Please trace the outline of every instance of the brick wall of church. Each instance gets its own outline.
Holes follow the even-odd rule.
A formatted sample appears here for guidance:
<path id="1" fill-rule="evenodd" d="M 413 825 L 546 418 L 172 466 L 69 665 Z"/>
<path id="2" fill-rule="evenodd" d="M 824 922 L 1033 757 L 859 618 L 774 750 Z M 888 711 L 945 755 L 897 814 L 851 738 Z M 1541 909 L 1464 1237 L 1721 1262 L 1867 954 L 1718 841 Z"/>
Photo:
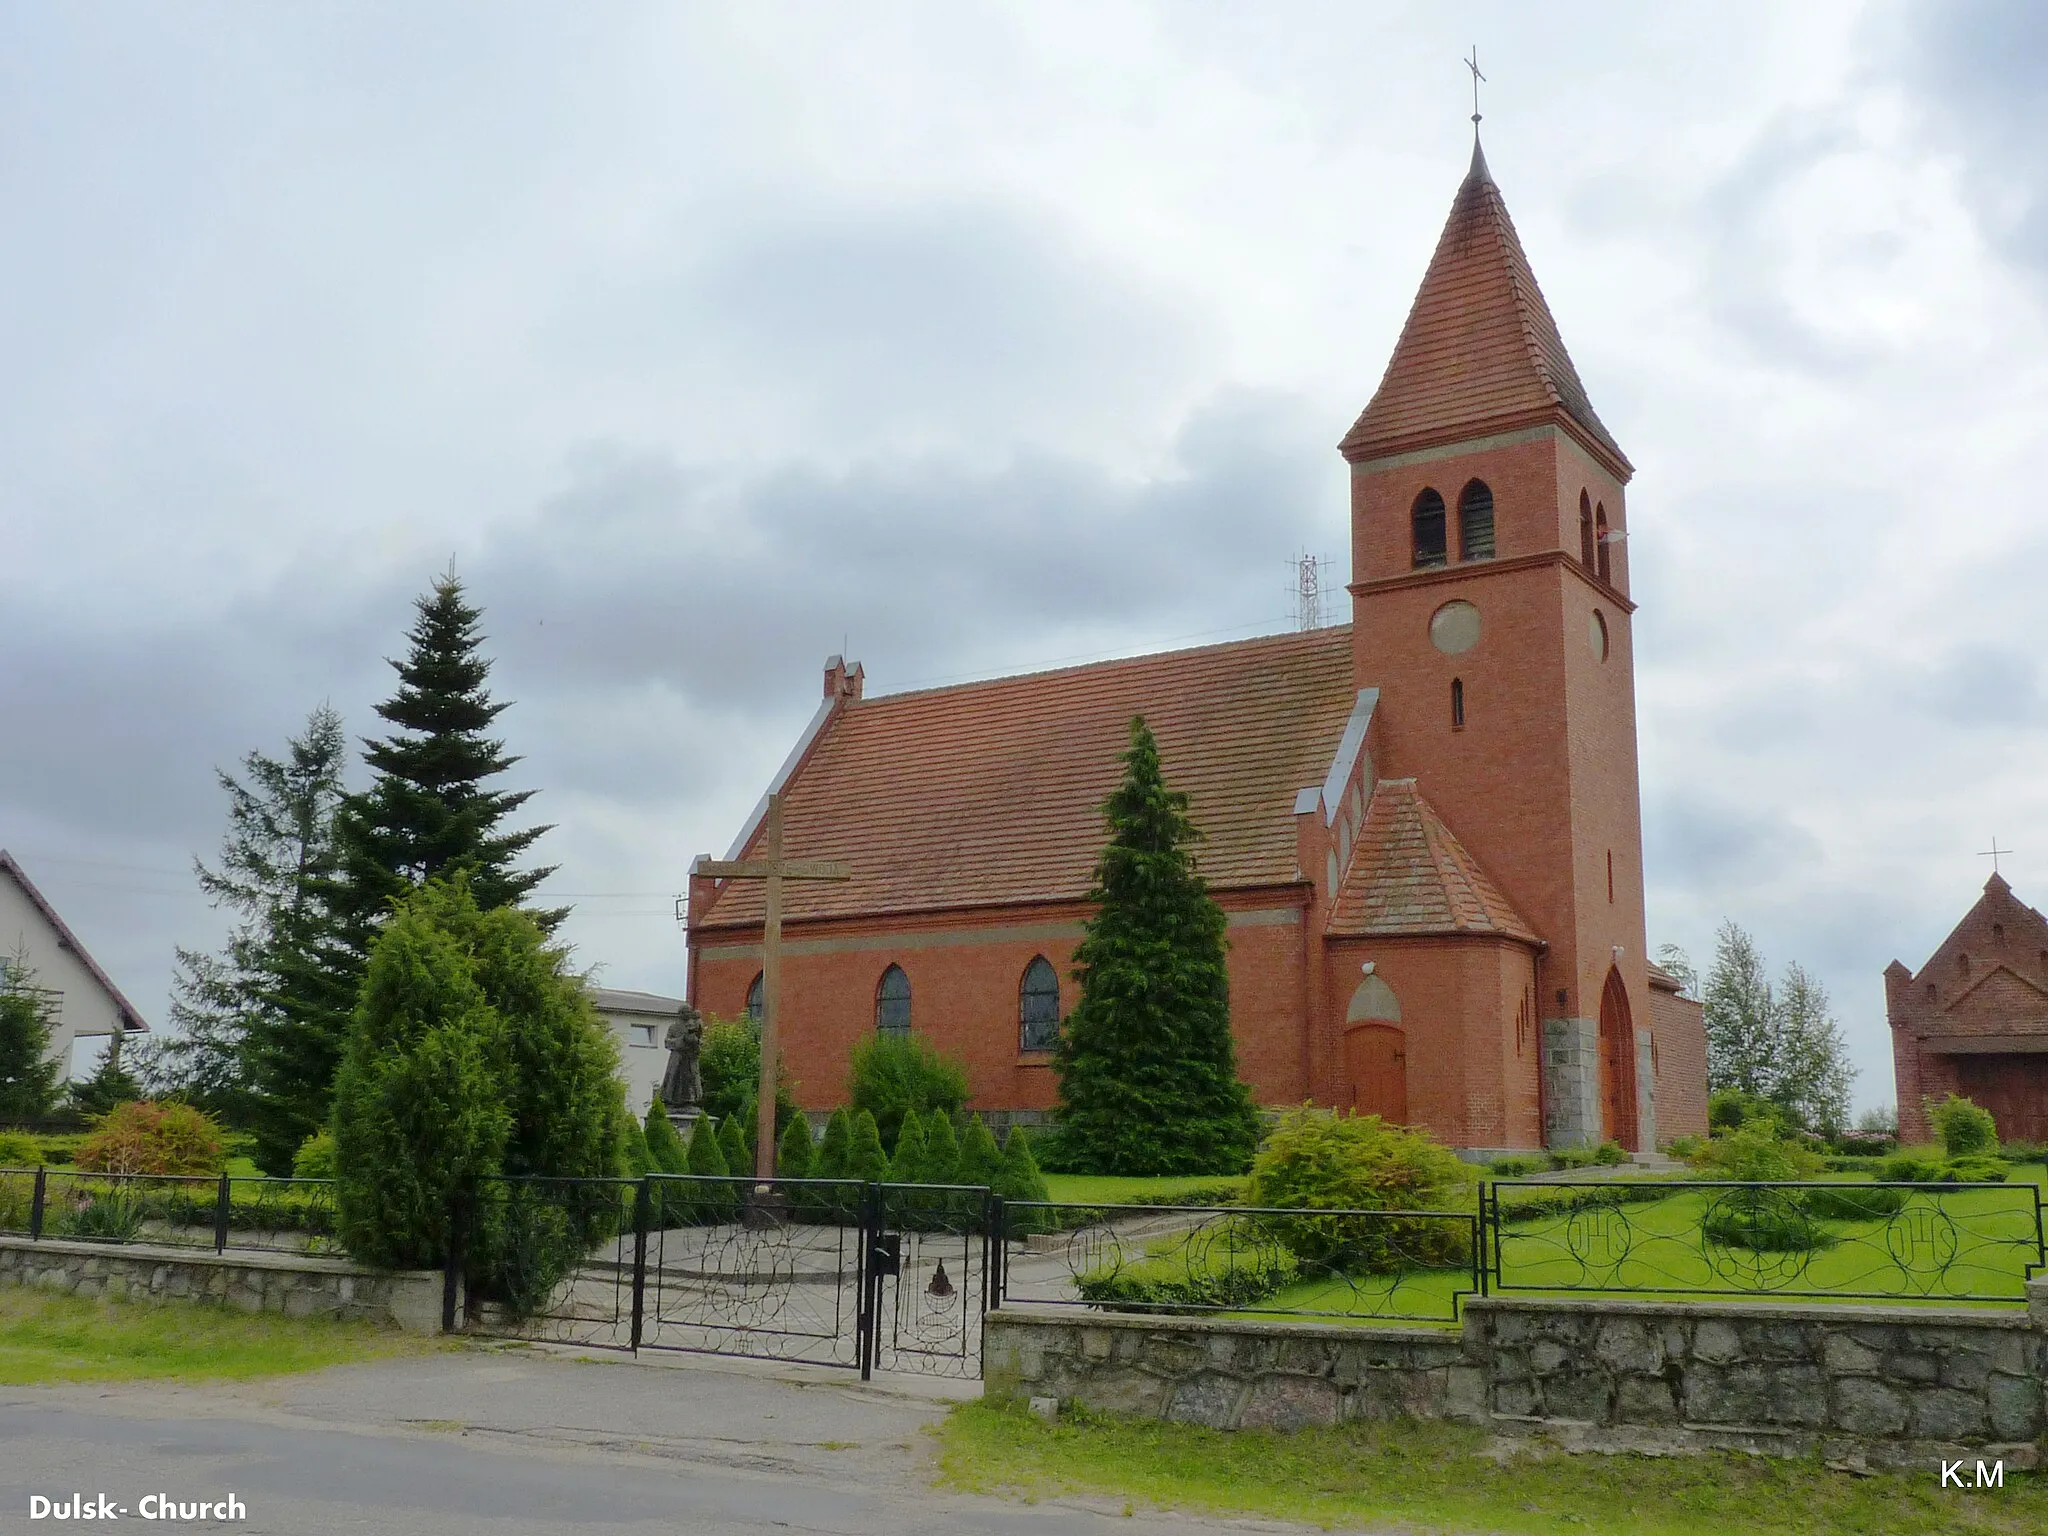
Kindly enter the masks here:
<path id="1" fill-rule="evenodd" d="M 901 966 L 912 987 L 912 1029 L 966 1065 L 975 1109 L 1051 1109 L 1057 1097 L 1049 1056 L 1020 1050 L 1020 990 L 1024 969 L 1042 954 L 1060 975 L 1062 1015 L 1079 999 L 1071 963 L 1087 910 L 1079 904 L 1051 904 L 888 924 L 788 925 L 784 931 L 781 1044 L 798 1100 L 805 1109 L 828 1109 L 845 1102 L 847 1064 L 854 1044 L 874 1030 L 876 989 L 889 964 Z M 1291 1105 L 1307 1097 L 1301 914 L 1292 891 L 1222 894 L 1227 916 L 1233 1023 L 1241 1073 L 1262 1105 Z M 695 951 L 691 1002 L 707 1013 L 737 1018 L 760 965 L 760 944 L 707 935 Z"/>

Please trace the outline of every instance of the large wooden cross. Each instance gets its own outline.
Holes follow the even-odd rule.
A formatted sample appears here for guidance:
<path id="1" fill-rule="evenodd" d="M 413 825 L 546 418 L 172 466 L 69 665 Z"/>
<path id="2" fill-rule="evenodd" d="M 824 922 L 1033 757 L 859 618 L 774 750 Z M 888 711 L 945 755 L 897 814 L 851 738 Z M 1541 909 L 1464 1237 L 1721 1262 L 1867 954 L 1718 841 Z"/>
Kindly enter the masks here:
<path id="1" fill-rule="evenodd" d="M 851 866 L 841 861 L 785 859 L 783 852 L 783 806 L 779 791 L 768 795 L 764 857 L 734 861 L 698 859 L 693 873 L 715 879 L 758 879 L 764 882 L 765 906 L 763 942 L 759 1093 L 756 1132 L 756 1182 L 764 1186 L 775 1177 L 776 1141 L 775 1118 L 778 1082 L 779 975 L 781 952 L 782 885 L 785 880 L 846 880 L 852 878 Z"/>

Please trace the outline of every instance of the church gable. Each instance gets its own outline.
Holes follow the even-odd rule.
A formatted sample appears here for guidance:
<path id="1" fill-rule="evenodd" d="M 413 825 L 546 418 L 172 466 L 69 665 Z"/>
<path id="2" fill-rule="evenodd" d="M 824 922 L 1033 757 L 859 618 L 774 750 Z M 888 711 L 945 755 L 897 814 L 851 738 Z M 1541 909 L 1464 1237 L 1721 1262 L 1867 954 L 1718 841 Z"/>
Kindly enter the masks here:
<path id="1" fill-rule="evenodd" d="M 1156 735 L 1169 785 L 1190 795 L 1192 815 L 1206 836 L 1197 853 L 1204 876 L 1218 890 L 1297 881 L 1293 803 L 1301 786 L 1322 779 L 1354 706 L 1348 625 L 941 689 L 849 701 L 830 721 L 783 789 L 786 847 L 790 857 L 844 860 L 854 871 L 850 881 L 802 885 L 786 894 L 786 915 L 794 921 L 1085 898 L 1106 833 L 1101 807 L 1118 779 L 1132 716 L 1143 715 Z M 718 890 L 692 912 L 692 929 L 758 923 L 763 915 L 759 883 L 740 881 Z"/>
<path id="2" fill-rule="evenodd" d="M 1996 982 L 2000 988 L 2017 985 L 2024 993 L 2048 1003 L 2048 918 L 2019 900 L 2001 875 L 1993 874 L 1977 902 L 1919 970 L 1907 975 L 1901 966 L 1894 972 L 1899 990 L 1893 1010 L 1896 1016 L 1940 1028 L 1950 1016 L 1964 1016 L 1966 1002 Z"/>
<path id="3" fill-rule="evenodd" d="M 1942 1010 L 1943 1023 L 1953 1030 L 1989 1033 L 2040 1033 L 2048 1036 L 2048 989 L 2002 964 L 1985 972 L 1960 996 L 1949 1002 Z"/>

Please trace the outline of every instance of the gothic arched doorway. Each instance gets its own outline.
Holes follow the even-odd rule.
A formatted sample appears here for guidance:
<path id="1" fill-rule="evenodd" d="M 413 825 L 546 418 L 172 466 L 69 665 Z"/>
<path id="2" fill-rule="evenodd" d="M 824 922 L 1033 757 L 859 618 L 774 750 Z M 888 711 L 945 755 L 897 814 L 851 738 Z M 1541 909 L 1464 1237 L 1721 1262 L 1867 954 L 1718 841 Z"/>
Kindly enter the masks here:
<path id="1" fill-rule="evenodd" d="M 1363 1114 L 1375 1114 L 1395 1124 L 1407 1122 L 1405 1035 L 1400 1026 L 1401 1013 L 1398 999 L 1386 982 L 1376 975 L 1368 975 L 1353 995 L 1348 1008 L 1345 1041 L 1345 1062 L 1353 1111 Z"/>
<path id="2" fill-rule="evenodd" d="M 1628 996 L 1617 968 L 1611 968 L 1602 993 L 1600 1016 L 1600 1058 L 1605 1136 L 1629 1150 L 1638 1150 L 1638 1127 L 1635 1034 Z"/>

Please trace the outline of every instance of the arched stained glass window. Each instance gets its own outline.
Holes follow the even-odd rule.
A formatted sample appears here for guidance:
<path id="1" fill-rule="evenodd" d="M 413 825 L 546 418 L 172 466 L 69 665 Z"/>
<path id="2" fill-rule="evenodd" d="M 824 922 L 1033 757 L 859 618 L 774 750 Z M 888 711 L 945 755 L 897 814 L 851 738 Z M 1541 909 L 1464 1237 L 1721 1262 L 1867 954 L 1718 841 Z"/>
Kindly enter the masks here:
<path id="1" fill-rule="evenodd" d="M 763 1018 L 764 977 L 763 973 L 757 973 L 750 984 L 745 997 L 745 1014 L 749 1021 L 758 1024 Z"/>
<path id="2" fill-rule="evenodd" d="M 1021 980 L 1019 1009 L 1021 1049 L 1026 1052 L 1049 1051 L 1055 1044 L 1060 1020 L 1059 985 L 1056 970 L 1044 956 L 1037 956 L 1026 966 Z"/>
<path id="3" fill-rule="evenodd" d="M 1490 488 L 1482 481 L 1474 479 L 1466 486 L 1460 496 L 1460 556 L 1463 561 L 1490 560 L 1495 554 L 1494 498 Z"/>
<path id="4" fill-rule="evenodd" d="M 899 965 L 891 964 L 882 975 L 876 991 L 876 1030 L 883 1033 L 907 1034 L 911 1026 L 911 987 L 906 975 Z"/>
<path id="5" fill-rule="evenodd" d="M 1412 508 L 1413 564 L 1416 568 L 1444 566 L 1447 559 L 1447 533 L 1445 504 L 1441 495 L 1433 489 L 1425 489 L 1417 498 Z"/>

